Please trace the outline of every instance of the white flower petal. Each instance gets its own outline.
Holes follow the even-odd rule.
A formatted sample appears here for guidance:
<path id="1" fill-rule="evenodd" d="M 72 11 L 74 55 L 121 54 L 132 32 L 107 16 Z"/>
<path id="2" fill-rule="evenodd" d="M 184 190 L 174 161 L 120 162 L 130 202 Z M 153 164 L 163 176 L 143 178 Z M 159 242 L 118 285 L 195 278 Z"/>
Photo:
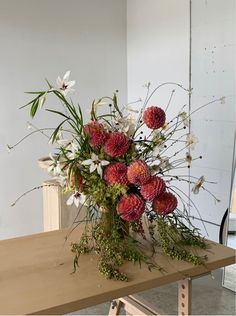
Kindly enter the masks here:
<path id="1" fill-rule="evenodd" d="M 71 81 L 67 82 L 68 87 L 70 88 L 74 86 L 76 82 L 77 81 L 72 80 L 74 81 Z M 71 88 L 70 90 L 72 90 Z"/>
<path id="2" fill-rule="evenodd" d="M 56 82 L 59 88 L 60 87 L 61 87 L 63 82 L 61 78 L 60 79 L 59 75 L 56 81 Z"/>
<path id="3" fill-rule="evenodd" d="M 97 166 L 97 171 L 101 178 L 102 178 L 102 169 L 100 164 L 98 165 Z"/>
<path id="4" fill-rule="evenodd" d="M 85 160 L 80 163 L 83 165 L 90 165 L 94 162 L 93 161 L 92 159 L 87 159 L 89 160 Z"/>
<path id="5" fill-rule="evenodd" d="M 110 162 L 105 160 L 103 160 L 99 163 L 103 166 L 107 166 L 106 165 L 110 164 Z"/>
<path id="6" fill-rule="evenodd" d="M 97 168 L 99 165 L 97 165 L 93 163 L 90 165 L 90 173 L 94 172 Z"/>
<path id="7" fill-rule="evenodd" d="M 95 161 L 99 160 L 98 156 L 94 153 L 91 154 L 91 158 L 94 162 Z"/>
<path id="8" fill-rule="evenodd" d="M 70 75 L 70 71 L 67 71 L 63 77 L 63 81 L 68 81 Z"/>
<path id="9" fill-rule="evenodd" d="M 73 204 L 74 200 L 74 194 L 72 194 L 68 199 L 66 202 L 67 205 L 69 206 Z"/>
<path id="10" fill-rule="evenodd" d="M 80 202 L 79 197 L 74 197 L 74 203 L 77 208 L 79 207 Z"/>
<path id="11" fill-rule="evenodd" d="M 79 197 L 80 204 L 84 204 L 85 206 L 86 196 L 85 195 L 81 193 Z"/>

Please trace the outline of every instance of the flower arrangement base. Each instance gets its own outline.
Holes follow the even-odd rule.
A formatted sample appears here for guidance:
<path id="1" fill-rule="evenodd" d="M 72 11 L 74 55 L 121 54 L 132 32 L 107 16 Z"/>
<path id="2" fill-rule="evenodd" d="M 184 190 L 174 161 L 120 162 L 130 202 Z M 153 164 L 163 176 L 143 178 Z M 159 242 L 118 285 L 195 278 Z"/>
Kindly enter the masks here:
<path id="1" fill-rule="evenodd" d="M 172 217 L 162 216 L 157 218 L 153 224 L 145 227 L 145 220 L 128 223 L 115 216 L 115 213 L 102 210 L 100 219 L 96 224 L 86 226 L 79 243 L 72 243 L 72 251 L 75 255 L 74 260 L 74 273 L 79 266 L 78 261 L 81 254 L 95 252 L 98 256 L 98 268 L 101 274 L 108 279 L 113 279 L 123 281 L 128 281 L 128 275 L 124 274 L 120 269 L 125 262 L 130 261 L 140 265 L 145 264 L 149 270 L 157 269 L 164 273 L 166 268 L 158 265 L 158 253 L 163 253 L 173 259 L 182 260 L 198 265 L 204 264 L 207 260 L 207 256 L 202 256 L 198 255 L 198 250 L 203 249 L 207 249 L 208 246 L 204 238 L 199 235 L 183 224 L 177 224 Z"/>

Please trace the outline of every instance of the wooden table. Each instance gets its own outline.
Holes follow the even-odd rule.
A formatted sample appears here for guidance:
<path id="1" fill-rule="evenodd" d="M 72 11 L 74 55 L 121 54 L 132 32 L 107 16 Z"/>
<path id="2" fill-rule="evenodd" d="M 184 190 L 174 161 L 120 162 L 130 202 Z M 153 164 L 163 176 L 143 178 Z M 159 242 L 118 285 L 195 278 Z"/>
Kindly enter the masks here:
<path id="1" fill-rule="evenodd" d="M 70 240 L 63 248 L 64 238 L 66 234 L 66 230 L 60 230 L 40 234 L 0 241 L 0 314 L 64 314 L 145 290 L 173 282 L 180 281 L 182 291 L 181 298 L 188 287 L 191 278 L 230 264 L 235 263 L 235 250 L 212 242 L 211 250 L 208 254 L 209 258 L 207 266 L 194 266 L 189 263 L 171 260 L 164 256 L 159 256 L 158 263 L 165 268 L 167 272 L 163 274 L 158 271 L 149 271 L 144 264 L 141 268 L 130 263 L 125 264 L 123 270 L 129 274 L 130 282 L 113 281 L 104 279 L 98 272 L 96 264 L 96 255 L 83 255 L 80 259 L 80 270 L 76 273 L 71 275 L 73 255 L 70 251 Z M 71 240 L 76 241 L 80 231 L 71 236 Z M 184 313 L 179 310 L 180 315 Z"/>

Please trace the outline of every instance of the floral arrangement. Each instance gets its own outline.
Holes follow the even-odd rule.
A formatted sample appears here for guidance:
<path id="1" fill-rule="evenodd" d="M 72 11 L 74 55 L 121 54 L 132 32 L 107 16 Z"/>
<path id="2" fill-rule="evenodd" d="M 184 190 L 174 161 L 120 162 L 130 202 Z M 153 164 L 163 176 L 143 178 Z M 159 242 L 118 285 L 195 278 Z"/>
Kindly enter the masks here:
<path id="1" fill-rule="evenodd" d="M 185 175 L 178 175 L 179 168 L 189 167 L 194 160 L 202 157 L 193 158 L 190 149 L 194 149 L 197 139 L 190 131 L 189 125 L 192 113 L 188 114 L 183 108 L 175 117 L 170 119 L 166 113 L 175 90 L 172 91 L 170 101 L 165 109 L 150 103 L 151 98 L 158 89 L 164 85 L 173 85 L 190 93 L 192 92 L 176 83 L 164 83 L 151 91 L 150 83 L 146 85 L 147 93 L 144 102 L 140 101 L 142 106 L 137 110 L 137 102 L 122 107 L 118 105 L 117 91 L 110 97 L 104 97 L 92 102 L 90 117 L 90 121 L 85 123 L 80 105 L 76 105 L 66 96 L 73 88 L 75 81 L 69 81 L 70 72 L 67 72 L 63 78 L 57 77 L 57 87 L 53 87 L 49 82 L 47 91 L 30 92 L 36 96 L 25 106 L 30 106 L 30 112 L 32 119 L 43 106 L 49 94 L 54 95 L 61 103 L 63 110 L 52 109 L 48 108 L 46 110 L 61 117 L 61 121 L 50 137 L 52 143 L 56 144 L 58 148 L 56 153 L 52 155 L 49 170 L 60 183 L 66 193 L 70 193 L 67 205 L 75 204 L 79 212 L 86 205 L 86 214 L 82 221 L 75 221 L 72 230 L 83 222 L 84 230 L 80 240 L 71 245 L 74 256 L 74 271 L 78 266 L 80 255 L 94 251 L 98 256 L 98 269 L 107 279 L 128 280 L 128 276 L 122 272 L 122 264 L 126 261 L 131 261 L 135 263 L 145 263 L 150 270 L 156 268 L 162 270 L 166 267 L 158 266 L 158 252 L 160 248 L 164 254 L 174 259 L 184 260 L 197 265 L 205 262 L 208 257 L 198 255 L 197 249 L 207 249 L 207 244 L 198 231 L 191 223 L 188 208 L 191 203 L 187 194 L 180 190 L 176 184 L 180 181 L 190 183 L 193 192 L 197 194 L 200 188 L 207 190 L 203 185 L 205 181 L 204 176 L 199 179 Z M 99 114 L 100 109 L 104 109 L 105 113 Z"/>

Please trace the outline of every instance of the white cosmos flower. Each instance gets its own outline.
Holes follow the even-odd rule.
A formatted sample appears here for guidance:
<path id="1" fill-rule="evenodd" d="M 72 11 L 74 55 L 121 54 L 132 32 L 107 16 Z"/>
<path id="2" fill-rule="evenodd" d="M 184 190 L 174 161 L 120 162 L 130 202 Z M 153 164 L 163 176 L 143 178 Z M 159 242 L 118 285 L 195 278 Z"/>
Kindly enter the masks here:
<path id="1" fill-rule="evenodd" d="M 71 195 L 68 199 L 66 203 L 69 207 L 70 206 L 73 204 L 78 208 L 80 204 L 85 205 L 86 205 L 86 197 L 83 193 L 77 192 L 75 192 L 75 193 Z"/>
<path id="2" fill-rule="evenodd" d="M 111 162 L 104 160 L 100 160 L 98 156 L 94 153 L 91 154 L 91 159 L 85 160 L 80 164 L 87 166 L 90 166 L 90 173 L 94 172 L 96 170 L 98 174 L 102 177 L 102 167 L 107 165 Z"/>
<path id="3" fill-rule="evenodd" d="M 75 81 L 73 80 L 74 81 L 69 81 L 70 71 L 67 71 L 63 77 L 62 79 L 58 76 L 57 80 L 56 81 L 56 82 L 61 93 L 66 96 L 68 92 L 73 91 L 72 87 L 75 85 Z"/>
<path id="4" fill-rule="evenodd" d="M 193 150 L 194 150 L 195 146 L 198 142 L 198 139 L 192 132 L 188 134 L 186 138 L 186 146 Z"/>

